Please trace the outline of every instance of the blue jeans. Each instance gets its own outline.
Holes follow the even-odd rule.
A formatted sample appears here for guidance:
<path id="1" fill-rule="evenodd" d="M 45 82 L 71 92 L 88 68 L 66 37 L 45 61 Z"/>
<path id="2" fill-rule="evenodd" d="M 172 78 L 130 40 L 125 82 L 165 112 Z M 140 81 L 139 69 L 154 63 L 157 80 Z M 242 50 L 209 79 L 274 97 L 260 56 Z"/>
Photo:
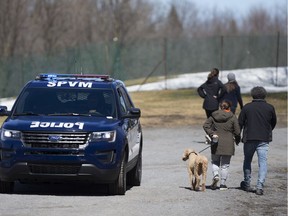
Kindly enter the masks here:
<path id="1" fill-rule="evenodd" d="M 244 160 L 243 167 L 244 177 L 244 181 L 246 186 L 250 186 L 251 178 L 251 164 L 253 157 L 254 153 L 257 152 L 258 160 L 258 168 L 259 166 L 258 175 L 258 179 L 256 187 L 259 189 L 263 189 L 263 187 L 265 180 L 267 172 L 267 157 L 269 148 L 269 144 L 268 142 L 258 141 L 249 141 L 245 143 L 244 144 Z"/>

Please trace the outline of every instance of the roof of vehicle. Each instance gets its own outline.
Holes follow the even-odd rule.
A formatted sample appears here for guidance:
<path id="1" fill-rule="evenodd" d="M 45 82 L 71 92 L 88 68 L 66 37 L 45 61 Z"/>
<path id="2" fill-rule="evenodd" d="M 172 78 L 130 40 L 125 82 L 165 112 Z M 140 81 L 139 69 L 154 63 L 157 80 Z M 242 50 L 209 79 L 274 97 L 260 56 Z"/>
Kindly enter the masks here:
<path id="1" fill-rule="evenodd" d="M 109 77 L 111 76 L 107 75 L 103 75 L 89 74 L 38 74 L 40 75 L 36 76 L 36 80 L 40 80 L 45 81 L 43 80 L 50 81 L 69 80 L 78 80 L 95 81 L 111 81 L 115 80 Z"/>
<path id="2" fill-rule="evenodd" d="M 125 86 L 125 85 L 122 81 L 111 78 L 109 75 L 85 74 L 62 74 L 49 73 L 45 74 L 39 74 L 35 79 L 30 82 L 29 83 L 30 87 L 73 87 L 78 88 L 76 87 L 83 88 L 111 88 L 111 85 L 121 85 Z"/>

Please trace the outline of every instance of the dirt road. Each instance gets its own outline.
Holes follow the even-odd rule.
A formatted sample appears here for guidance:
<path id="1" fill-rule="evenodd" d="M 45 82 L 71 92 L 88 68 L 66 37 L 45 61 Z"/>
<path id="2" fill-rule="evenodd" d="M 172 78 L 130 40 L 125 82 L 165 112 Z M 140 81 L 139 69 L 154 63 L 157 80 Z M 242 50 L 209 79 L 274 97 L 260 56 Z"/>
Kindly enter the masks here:
<path id="1" fill-rule="evenodd" d="M 205 148 L 204 139 L 204 133 L 201 127 L 189 127 L 191 128 L 144 129 L 143 172 L 142 185 L 138 187 L 132 187 L 127 191 L 125 196 L 106 196 L 106 187 L 86 185 L 37 185 L 33 186 L 17 184 L 15 193 L 10 195 L 0 194 L 0 216 L 7 216 L 37 216 L 45 215 L 61 216 L 65 215 L 74 216 L 99 215 L 112 216 L 140 216 L 144 215 L 155 216 L 209 215 L 217 216 L 230 215 L 254 215 L 273 215 L 278 216 L 287 215 L 287 128 L 277 128 L 274 132 L 274 140 L 270 146 L 268 164 L 269 164 L 265 190 L 263 196 L 245 192 L 239 189 L 239 185 L 242 180 L 243 143 L 236 147 L 236 155 L 232 158 L 229 178 L 226 183 L 230 190 L 224 191 L 218 190 L 214 191 L 209 188 L 212 176 L 210 163 L 208 170 L 207 188 L 206 192 L 196 192 L 189 189 L 188 176 L 185 163 L 180 159 L 185 148 L 190 147 L 199 151 Z M 257 157 L 256 154 L 253 163 L 253 176 L 252 181 L 255 186 L 257 175 Z M 202 153 L 210 158 L 209 149 Z"/>

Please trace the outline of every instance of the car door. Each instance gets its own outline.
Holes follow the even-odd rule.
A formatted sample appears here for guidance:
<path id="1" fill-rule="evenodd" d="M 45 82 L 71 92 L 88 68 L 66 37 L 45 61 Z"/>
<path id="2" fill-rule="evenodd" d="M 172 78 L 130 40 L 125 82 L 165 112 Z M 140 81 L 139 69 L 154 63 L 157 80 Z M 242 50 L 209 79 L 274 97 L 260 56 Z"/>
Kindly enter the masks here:
<path id="1" fill-rule="evenodd" d="M 140 147 L 140 137 L 138 128 L 139 126 L 139 120 L 134 118 L 124 118 L 124 124 L 126 128 L 127 133 L 127 137 L 129 148 L 129 161 L 133 158 L 138 155 Z M 120 105 L 121 115 L 124 116 L 128 114 L 130 108 L 133 108 L 133 105 L 127 93 L 122 86 L 118 90 Z"/>

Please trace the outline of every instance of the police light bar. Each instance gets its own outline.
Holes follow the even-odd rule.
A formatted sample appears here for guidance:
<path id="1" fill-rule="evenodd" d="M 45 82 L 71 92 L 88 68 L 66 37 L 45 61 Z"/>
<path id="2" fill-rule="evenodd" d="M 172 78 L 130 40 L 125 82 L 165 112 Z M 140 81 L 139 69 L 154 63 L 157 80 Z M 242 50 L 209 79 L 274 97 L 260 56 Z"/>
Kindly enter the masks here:
<path id="1" fill-rule="evenodd" d="M 108 75 L 104 75 L 86 74 L 38 74 L 40 75 L 36 76 L 36 80 L 53 80 L 70 79 L 90 79 L 97 80 L 108 81 L 110 80 L 110 76 Z"/>

